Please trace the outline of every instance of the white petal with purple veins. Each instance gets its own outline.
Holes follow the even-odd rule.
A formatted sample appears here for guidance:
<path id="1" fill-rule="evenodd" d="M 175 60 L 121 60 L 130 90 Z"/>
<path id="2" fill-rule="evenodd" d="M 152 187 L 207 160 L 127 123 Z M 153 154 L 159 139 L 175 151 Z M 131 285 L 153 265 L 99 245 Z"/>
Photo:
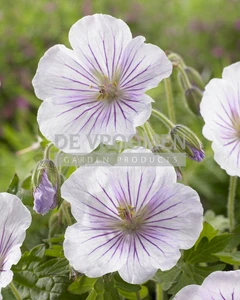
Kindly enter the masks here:
<path id="1" fill-rule="evenodd" d="M 217 163 L 230 175 L 235 176 L 235 175 L 240 176 L 240 82 L 238 79 L 236 70 L 240 68 L 240 64 L 235 64 L 224 69 L 223 75 L 223 79 L 212 79 L 206 87 L 200 107 L 205 124 L 203 129 L 203 133 L 206 138 L 213 141 L 212 146 L 214 153 L 214 157 Z M 230 76 L 236 73 L 236 77 L 234 78 Z"/>
<path id="2" fill-rule="evenodd" d="M 118 270 L 123 279 L 131 283 L 141 283 L 151 278 L 159 267 L 164 271 L 172 268 L 177 262 L 180 257 L 180 249 L 189 249 L 197 239 L 202 229 L 202 218 L 203 210 L 196 192 L 190 188 L 176 183 L 176 174 L 173 166 L 159 167 L 125 167 L 118 165 L 113 166 L 107 165 L 100 167 L 96 165 L 80 167 L 66 180 L 61 189 L 63 198 L 71 204 L 72 214 L 78 222 L 67 230 L 64 243 L 64 251 L 72 266 L 77 270 L 86 274 L 91 277 L 98 276 Z M 134 154 L 139 155 L 150 154 L 150 150 L 141 149 L 127 150 L 121 155 Z"/>
<path id="3" fill-rule="evenodd" d="M 121 64 L 120 79 L 120 88 L 129 92 L 140 93 L 157 86 L 162 79 L 167 77 L 171 75 L 172 71 L 172 64 L 167 58 L 165 53 L 158 47 L 153 44 L 144 44 L 145 38 L 140 36 L 133 39 L 127 46 L 123 53 Z"/>
<path id="4" fill-rule="evenodd" d="M 69 38 L 73 51 L 62 45 L 57 45 L 49 49 L 41 59 L 38 66 L 37 72 L 33 80 L 33 85 L 37 96 L 44 101 L 40 107 L 38 114 L 38 121 L 41 133 L 63 151 L 69 153 L 89 153 L 99 146 L 100 142 L 112 145 L 117 140 L 123 140 L 127 142 L 136 132 L 136 127 L 144 124 L 150 116 L 152 99 L 144 94 L 146 90 L 157 86 L 162 79 L 168 77 L 172 71 L 172 65 L 162 50 L 156 46 L 144 43 L 144 37 L 133 38 L 128 27 L 122 20 L 106 15 L 96 14 L 92 16 L 85 16 L 70 28 Z M 62 143 L 58 142 L 60 134 Z M 103 140 L 104 135 L 109 138 Z"/>
<path id="5" fill-rule="evenodd" d="M 124 49 L 131 40 L 133 38 L 128 25 L 121 20 L 108 15 L 96 14 L 91 16 L 87 16 L 81 19 L 72 26 L 69 33 L 69 40 L 71 45 L 76 53 L 79 60 L 84 63 L 85 67 L 93 73 L 107 76 L 107 77 L 112 79 L 116 71 L 119 67 L 120 59 Z"/>
<path id="6" fill-rule="evenodd" d="M 240 270 L 235 271 L 217 271 L 210 274 L 204 281 L 201 286 L 193 285 L 187 286 L 177 293 L 173 300 L 206 300 L 213 299 L 236 300 L 240 300 Z"/>
<path id="7" fill-rule="evenodd" d="M 1 217 L 0 222 L 0 288 L 7 286 L 11 282 L 13 275 L 12 271 L 10 270 L 13 264 L 16 264 L 19 260 L 21 256 L 21 252 L 20 248 L 25 238 L 26 230 L 30 225 L 31 221 L 31 214 L 22 203 L 20 199 L 16 196 L 11 194 L 5 193 L 0 193 L 0 211 L 4 212 Z"/>

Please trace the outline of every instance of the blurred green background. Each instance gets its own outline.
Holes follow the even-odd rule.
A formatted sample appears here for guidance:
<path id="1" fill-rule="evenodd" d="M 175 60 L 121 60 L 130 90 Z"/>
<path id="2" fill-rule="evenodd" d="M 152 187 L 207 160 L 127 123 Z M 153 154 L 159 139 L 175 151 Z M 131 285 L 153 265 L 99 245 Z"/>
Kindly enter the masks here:
<path id="1" fill-rule="evenodd" d="M 165 50 L 171 50 L 180 54 L 187 64 L 197 69 L 202 75 L 206 84 L 212 77 L 220 77 L 223 67 L 233 62 L 240 60 L 240 9 L 238 0 L 213 0 L 209 1 L 197 0 L 142 0 L 138 1 L 110 0 L 56 0 L 52 1 L 42 0 L 10 0 L 1 2 L 0 13 L 0 84 L 0 191 L 5 191 L 11 178 L 16 171 L 19 175 L 21 180 L 28 176 L 40 157 L 41 149 L 28 152 L 21 150 L 37 144 L 38 128 L 36 120 L 36 114 L 41 101 L 37 99 L 32 88 L 31 81 L 36 71 L 38 61 L 47 49 L 56 44 L 64 44 L 69 46 L 68 37 L 68 32 L 73 23 L 85 15 L 96 13 L 106 13 L 122 19 L 129 25 L 134 36 L 141 35 L 146 37 L 147 42 L 155 44 Z M 228 189 L 228 177 L 213 160 L 213 153 L 209 142 L 202 137 L 201 132 L 203 124 L 202 120 L 189 113 L 184 105 L 183 96 L 176 82 L 176 74 L 173 74 L 174 98 L 178 122 L 187 125 L 198 134 L 204 144 L 206 155 L 205 161 L 199 163 L 188 161 L 187 165 L 183 172 L 184 182 L 197 190 L 206 209 L 210 208 L 219 213 L 226 214 L 226 201 Z M 163 83 L 159 87 L 150 92 L 156 102 L 154 106 L 167 114 Z M 165 129 L 155 121 L 154 125 L 158 133 L 165 133 Z M 240 212 L 237 218 L 240 222 Z M 240 205 L 236 204 L 239 212 Z"/>

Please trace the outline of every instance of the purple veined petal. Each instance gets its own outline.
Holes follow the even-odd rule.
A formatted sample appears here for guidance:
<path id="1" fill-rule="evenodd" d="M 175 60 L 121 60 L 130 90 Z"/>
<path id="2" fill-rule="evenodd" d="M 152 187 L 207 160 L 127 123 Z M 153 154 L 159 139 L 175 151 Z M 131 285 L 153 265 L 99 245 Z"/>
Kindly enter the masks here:
<path id="1" fill-rule="evenodd" d="M 62 195 L 71 205 L 72 214 L 78 222 L 73 226 L 82 229 L 81 235 L 78 239 L 79 230 L 75 230 L 74 227 L 69 227 L 64 248 L 68 259 L 74 268 L 92 277 L 101 275 L 113 270 L 118 270 L 123 279 L 131 283 L 142 283 L 151 278 L 159 267 L 164 270 L 171 269 L 180 257 L 180 249 L 189 249 L 197 239 L 202 228 L 202 218 L 203 210 L 196 192 L 189 188 L 176 183 L 176 173 L 172 166 L 155 168 L 108 166 L 100 167 L 96 165 L 95 168 L 89 166 L 81 167 L 77 170 L 66 180 L 61 189 Z M 121 262 L 125 262 L 120 266 L 115 254 L 106 262 L 102 255 L 106 245 L 111 245 L 115 244 L 106 252 L 111 254 L 114 248 L 127 255 Z M 148 149 L 129 150 L 129 153 L 149 153 Z M 90 241 L 94 243 L 82 251 L 84 245 Z M 99 270 L 104 262 L 106 266 L 104 270 Z M 81 253 L 73 253 L 77 247 Z M 115 243 L 116 239 L 119 246 Z M 121 243 L 121 251 L 119 249 Z"/>
<path id="2" fill-rule="evenodd" d="M 181 290 L 181 291 L 177 293 L 177 295 L 172 299 L 177 300 L 203 300 L 203 292 L 201 287 L 197 285 L 190 285 L 185 287 Z M 207 300 L 207 298 L 205 299 Z"/>
<path id="3" fill-rule="evenodd" d="M 147 90 L 157 86 L 162 79 L 169 77 L 172 72 L 172 63 L 168 59 L 164 52 L 158 47 L 154 45 L 144 43 L 145 38 L 140 36 L 135 38 L 129 43 L 124 51 L 121 62 L 121 72 L 120 83 L 121 89 L 127 90 L 129 92 L 143 92 Z"/>
<path id="4" fill-rule="evenodd" d="M 142 242 L 140 237 L 136 234 L 137 235 L 132 235 L 129 244 L 128 248 L 125 250 L 127 254 L 127 260 L 123 267 L 119 271 L 119 275 L 127 282 L 134 284 L 141 284 L 153 277 L 157 270 L 157 267 L 152 265 L 150 261 L 150 253 L 146 250 L 145 246 Z"/>
<path id="5" fill-rule="evenodd" d="M 97 226 L 107 227 L 112 226 L 120 220 L 117 208 L 119 204 L 109 182 L 110 164 L 103 167 L 101 166 L 96 167 L 88 166 L 83 166 L 77 169 L 71 176 L 71 180 L 66 180 L 61 188 L 62 197 L 71 204 L 73 215 L 77 221 L 85 226 L 92 226 L 99 227 Z"/>
<path id="6" fill-rule="evenodd" d="M 67 48 L 63 45 L 56 45 L 49 49 L 41 59 L 39 63 L 37 71 L 32 83 L 34 87 L 37 97 L 42 100 L 45 100 L 50 97 L 54 97 L 57 104 L 68 104 L 70 108 L 82 103 L 95 100 L 97 94 L 99 89 L 98 86 L 100 84 L 98 80 L 94 75 L 94 74 L 84 67 L 82 65 L 78 60 L 74 51 Z"/>
<path id="7" fill-rule="evenodd" d="M 99 277 L 107 273 L 116 271 L 123 266 L 127 258 L 127 254 L 125 250 L 129 237 L 125 235 L 122 231 L 113 228 L 103 229 L 96 225 L 96 228 L 84 227 L 81 224 L 77 223 L 67 228 L 63 245 L 64 249 L 64 254 L 74 268 L 78 271 L 85 274 L 89 277 Z"/>
<path id="8" fill-rule="evenodd" d="M 176 182 L 176 173 L 172 167 L 166 162 L 166 166 L 162 166 L 157 168 L 148 166 L 124 167 L 126 176 L 123 176 L 123 172 L 122 167 L 116 168 L 118 165 L 117 163 L 114 169 L 112 184 L 117 194 L 119 199 L 128 199 L 130 205 L 131 205 L 137 209 L 144 207 L 148 202 L 157 192 L 160 188 L 166 185 Z M 133 155 L 140 156 L 144 157 L 145 153 L 147 157 L 151 156 L 154 160 L 154 156 L 151 151 L 142 147 L 130 150 L 124 150 L 122 156 L 126 157 L 129 152 L 130 158 Z M 120 162 L 119 165 L 121 165 L 121 160 L 119 159 Z"/>
<path id="9" fill-rule="evenodd" d="M 93 103 L 85 102 L 85 105 L 79 105 L 70 110 L 68 105 L 59 105 L 55 103 L 54 99 L 48 99 L 42 103 L 39 109 L 37 118 L 39 125 L 41 131 L 45 137 L 53 142 L 61 150 L 68 153 L 89 153 L 95 149 L 99 145 L 100 141 L 99 139 L 100 131 L 97 135 L 92 131 L 98 119 L 104 112 L 105 108 L 105 104 L 101 102 Z"/>
<path id="10" fill-rule="evenodd" d="M 187 286 L 180 290 L 174 298 L 174 300 L 187 300 L 185 299 L 198 300 L 220 299 L 231 300 L 240 300 L 240 270 L 234 271 L 217 271 L 210 274 L 204 281 L 201 286 L 193 285 Z"/>
<path id="11" fill-rule="evenodd" d="M 55 98 L 45 100 L 40 106 L 37 117 L 40 129 L 43 135 L 48 139 L 54 142 L 55 145 L 63 151 L 69 153 L 88 153 L 94 150 L 102 140 L 102 137 L 108 135 L 105 143 L 112 144 L 117 140 L 122 138 L 127 142 L 136 132 L 135 127 L 144 124 L 151 114 L 151 98 L 146 95 L 135 97 L 128 96 L 111 103 L 86 101 L 76 104 L 73 107 L 68 104 L 60 104 L 56 103 Z M 62 141 L 60 140 L 62 135 Z"/>
<path id="12" fill-rule="evenodd" d="M 77 54 L 79 61 L 83 62 L 87 69 L 97 74 L 104 75 L 112 79 L 114 76 L 116 68 L 118 70 L 119 63 L 123 50 L 130 41 L 131 41 L 132 37 L 129 27 L 122 20 L 114 18 L 108 15 L 96 14 L 91 16 L 87 16 L 81 19 L 72 26 L 69 33 L 69 41 L 74 50 Z"/>
<path id="13" fill-rule="evenodd" d="M 214 153 L 214 158 L 221 168 L 225 169 L 228 174 L 234 176 L 240 176 L 240 138 L 239 134 L 240 126 L 240 83 L 235 80 L 230 81 L 225 75 L 224 79 L 212 79 L 206 87 L 200 107 L 202 116 L 203 116 L 205 123 L 203 130 L 203 135 L 209 140 L 213 141 L 212 146 Z M 226 74 L 234 72 L 236 66 L 234 66 L 232 71 L 232 66 L 229 66 Z"/>
<path id="14" fill-rule="evenodd" d="M 49 49 L 40 61 L 37 72 L 33 80 L 36 95 L 44 101 L 39 110 L 38 121 L 42 134 L 64 152 L 71 153 L 91 153 L 101 142 L 112 145 L 117 140 L 123 140 L 127 142 L 136 132 L 136 127 L 143 125 L 150 116 L 152 99 L 143 93 L 148 89 L 154 87 L 164 78 L 170 75 L 172 68 L 172 64 L 161 49 L 149 44 L 144 44 L 144 38 L 140 37 L 133 40 L 129 28 L 123 21 L 107 15 L 96 14 L 92 16 L 86 16 L 73 25 L 69 34 L 69 40 L 74 50 L 68 49 L 62 45 L 57 45 Z M 78 138 L 78 145 L 73 146 L 74 139 Z M 56 141 L 62 135 L 61 139 L 62 145 Z M 107 134 L 108 138 L 103 141 L 102 136 Z M 81 137 L 72 137 L 77 134 Z"/>
<path id="15" fill-rule="evenodd" d="M 12 271 L 10 270 L 13 264 L 16 264 L 19 260 L 21 256 L 21 252 L 20 248 L 25 238 L 26 230 L 31 224 L 31 214 L 22 203 L 20 199 L 16 196 L 11 194 L 5 193 L 0 193 L 0 211 L 4 212 L 0 220 L 0 288 L 7 286 L 11 282 L 13 275 Z"/>

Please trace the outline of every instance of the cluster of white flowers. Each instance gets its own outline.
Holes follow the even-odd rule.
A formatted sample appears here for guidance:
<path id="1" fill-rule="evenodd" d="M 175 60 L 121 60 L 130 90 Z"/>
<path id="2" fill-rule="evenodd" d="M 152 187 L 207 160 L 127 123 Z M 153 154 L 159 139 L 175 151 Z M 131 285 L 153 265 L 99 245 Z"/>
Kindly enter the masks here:
<path id="1" fill-rule="evenodd" d="M 198 194 L 191 188 L 177 183 L 176 172 L 172 166 L 161 167 L 108 165 L 100 166 L 85 166 L 78 169 L 66 180 L 61 189 L 62 197 L 71 204 L 71 211 L 76 220 L 75 224 L 66 229 L 64 245 L 64 254 L 74 268 L 90 277 L 98 277 L 110 272 L 118 271 L 121 277 L 129 283 L 142 283 L 153 277 L 157 269 L 169 270 L 176 264 L 181 255 L 180 249 L 189 249 L 194 245 L 202 229 L 203 210 Z M 116 139 L 117 135 L 131 136 L 136 133 L 136 127 L 144 124 L 151 115 L 151 98 L 144 93 L 149 89 L 157 86 L 161 80 L 169 76 L 172 71 L 172 65 L 163 51 L 156 46 L 144 43 L 145 39 L 140 36 L 133 38 L 127 25 L 122 21 L 106 15 L 98 14 L 84 17 L 71 27 L 69 39 L 73 51 L 62 45 L 57 45 L 49 49 L 40 61 L 33 83 L 36 95 L 43 101 L 38 111 L 38 122 L 42 133 L 56 145 L 56 137 L 63 133 L 69 140 L 72 135 L 79 135 L 79 144 L 78 153 L 91 153 L 100 143 L 100 134 L 107 134 Z M 201 114 L 205 122 L 203 134 L 213 142 L 212 146 L 215 153 L 215 160 L 231 175 L 240 176 L 240 88 L 239 84 L 240 64 L 238 63 L 224 69 L 223 79 L 213 79 L 206 87 L 201 105 Z M 25 237 L 25 232 L 31 222 L 31 215 L 16 196 L 2 192 L 0 196 L 0 209 L 7 211 L 0 220 L 0 289 L 8 284 L 12 279 L 11 265 L 17 263 L 21 255 L 20 247 Z M 198 299 L 239 299 L 240 270 L 233 272 L 216 272 L 210 275 L 201 286 L 187 286 L 175 296 L 175 300 Z M 54 198 L 56 191 L 45 173 L 36 193 L 39 199 L 45 198 L 45 202 L 35 203 L 35 210 L 45 213 L 55 204 L 45 205 L 47 189 L 51 190 Z M 124 154 L 137 152 L 151 154 L 150 150 L 140 148 L 136 150 L 125 150 Z M 70 144 L 65 144 L 62 150 L 68 153 L 74 152 Z M 89 141 L 95 140 L 94 147 Z"/>

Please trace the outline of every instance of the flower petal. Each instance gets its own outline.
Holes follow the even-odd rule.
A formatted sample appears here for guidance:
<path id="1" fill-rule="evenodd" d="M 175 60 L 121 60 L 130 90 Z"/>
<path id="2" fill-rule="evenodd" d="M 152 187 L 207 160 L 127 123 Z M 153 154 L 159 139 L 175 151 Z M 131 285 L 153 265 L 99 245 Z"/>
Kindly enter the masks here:
<path id="1" fill-rule="evenodd" d="M 79 168 L 73 173 L 69 179 L 65 181 L 61 188 L 62 197 L 68 201 L 71 205 L 72 214 L 79 223 L 85 226 L 99 226 L 108 227 L 115 224 L 120 219 L 117 211 L 118 203 L 111 187 L 109 180 L 111 176 L 111 169 L 109 165 L 105 167 L 100 167 L 94 166 L 83 166 Z"/>
<path id="2" fill-rule="evenodd" d="M 144 245 L 148 252 L 151 253 L 151 264 L 162 270 L 167 270 L 173 267 L 177 262 L 181 255 L 179 249 L 188 249 L 192 247 L 196 241 L 202 229 L 203 209 L 198 195 L 194 190 L 189 187 L 177 183 L 173 185 L 164 186 L 150 199 L 145 207 L 146 215 L 143 222 L 143 228 L 140 234 Z"/>
<path id="3" fill-rule="evenodd" d="M 69 105 L 70 108 L 84 103 L 94 101 L 97 97 L 99 88 L 98 86 L 99 82 L 91 72 L 82 66 L 82 63 L 79 62 L 74 52 L 63 45 L 56 45 L 49 49 L 41 59 L 35 76 L 32 82 L 36 94 L 39 99 L 44 100 L 54 96 L 55 103 Z"/>
<path id="4" fill-rule="evenodd" d="M 99 115 L 104 109 L 104 104 L 100 102 L 94 105 L 87 102 L 83 103 L 71 108 L 67 105 L 63 104 L 57 104 L 53 99 L 48 99 L 42 103 L 39 109 L 37 118 L 41 132 L 46 138 L 50 140 L 61 150 L 68 153 L 89 153 L 95 149 L 100 143 L 99 132 L 96 133 L 92 131 Z"/>
<path id="5" fill-rule="evenodd" d="M 127 282 L 129 283 L 136 284 L 141 284 L 153 277 L 157 270 L 157 267 L 151 265 L 150 260 L 149 253 L 146 251 L 144 246 L 138 236 L 132 235 L 131 238 L 128 249 L 125 250 L 127 254 L 127 259 L 126 263 L 119 271 L 120 276 Z"/>
<path id="6" fill-rule="evenodd" d="M 237 271 L 230 271 L 226 272 L 222 271 L 217 271 L 209 275 L 204 281 L 202 285 L 202 288 L 207 291 L 211 297 L 215 297 L 219 298 L 222 297 L 222 299 L 236 299 L 236 300 L 240 299 L 239 294 L 240 296 L 240 270 L 235 270 Z"/>
<path id="7" fill-rule="evenodd" d="M 201 300 L 205 299 L 207 300 L 207 298 L 203 298 L 202 295 L 203 292 L 201 287 L 197 285 L 190 285 L 183 288 L 183 289 L 179 291 L 173 299 L 174 300 Z"/>
<path id="8" fill-rule="evenodd" d="M 89 277 L 99 277 L 107 273 L 116 271 L 122 267 L 126 260 L 127 256 L 125 249 L 125 243 L 127 243 L 128 238 L 122 231 L 115 229 L 102 229 L 96 225 L 97 228 L 83 228 L 81 224 L 77 223 L 67 228 L 65 235 L 64 245 L 64 254 L 74 268 L 78 271 L 85 274 Z"/>
<path id="9" fill-rule="evenodd" d="M 228 80 L 232 81 L 236 81 L 239 82 L 240 74 L 240 62 L 236 62 L 236 63 L 229 65 L 231 66 L 226 67 L 223 69 L 222 78 Z"/>
<path id="10" fill-rule="evenodd" d="M 114 72 L 118 67 L 120 58 L 125 47 L 131 41 L 132 37 L 130 30 L 126 23 L 119 19 L 117 19 L 108 15 L 96 14 L 91 16 L 87 16 L 81 19 L 72 26 L 69 33 L 69 40 L 72 47 L 77 54 L 79 61 L 83 62 L 86 68 L 94 73 L 102 76 L 104 75 L 111 79 L 113 78 Z"/>
<path id="11" fill-rule="evenodd" d="M 121 167 L 117 168 L 118 165 L 121 165 L 121 157 L 123 157 L 122 162 L 127 157 L 128 152 L 130 161 L 133 155 L 136 156 L 144 157 L 145 154 L 148 159 L 150 155 L 154 159 L 154 154 L 149 150 L 140 147 L 135 149 L 122 151 L 124 152 L 119 158 L 119 162 L 112 170 L 112 184 L 119 200 L 124 199 L 128 199 L 130 205 L 136 208 L 137 210 L 144 206 L 156 193 L 159 189 L 165 185 L 169 184 L 176 183 L 176 173 L 173 167 L 166 162 L 166 166 L 157 167 L 145 166 L 138 166 Z M 162 161 L 164 160 L 162 157 Z"/>
<path id="12" fill-rule="evenodd" d="M 172 72 L 172 63 L 168 59 L 164 52 L 158 47 L 154 45 L 150 44 L 144 44 L 145 38 L 140 36 L 133 39 L 127 46 L 123 53 L 123 56 L 120 65 L 121 66 L 120 71 L 121 76 L 120 79 L 120 83 L 121 89 L 127 90 L 128 92 L 137 93 L 141 93 L 147 90 L 157 86 L 161 80 L 165 78 L 170 76 Z"/>
<path id="13" fill-rule="evenodd" d="M 205 123 L 203 130 L 204 136 L 213 142 L 212 147 L 214 151 L 214 158 L 221 168 L 225 169 L 228 174 L 233 176 L 240 175 L 240 140 L 238 137 L 238 127 L 240 123 L 239 119 L 240 117 L 240 104 L 239 87 L 237 82 L 220 79 L 213 79 L 207 86 L 200 106 L 202 115 L 204 119 Z"/>
<path id="14" fill-rule="evenodd" d="M 212 299 L 239 300 L 240 290 L 240 270 L 235 271 L 217 271 L 210 274 L 204 281 L 201 286 L 193 285 L 187 286 L 177 293 L 173 300 L 205 300 Z"/>
<path id="15" fill-rule="evenodd" d="M 11 194 L 5 193 L 0 193 L 0 211 L 4 212 L 0 220 L 0 287 L 4 287 L 9 284 L 12 278 L 12 273 L 10 269 L 12 265 L 17 263 L 21 256 L 21 252 L 20 248 L 25 238 L 26 229 L 30 226 L 31 222 L 31 214 L 22 203 L 20 199 L 16 196 Z"/>

